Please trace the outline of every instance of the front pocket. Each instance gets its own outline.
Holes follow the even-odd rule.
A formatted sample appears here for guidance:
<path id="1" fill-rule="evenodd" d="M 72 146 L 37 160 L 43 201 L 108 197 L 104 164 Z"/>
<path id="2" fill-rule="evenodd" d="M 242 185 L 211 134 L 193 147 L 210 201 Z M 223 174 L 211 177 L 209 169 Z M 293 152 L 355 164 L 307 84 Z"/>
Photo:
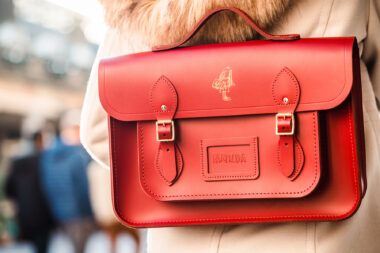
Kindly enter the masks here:
<path id="1" fill-rule="evenodd" d="M 275 115 L 271 114 L 207 118 L 181 119 L 175 121 L 176 133 L 176 143 L 181 154 L 183 160 L 181 173 L 173 185 L 169 185 L 164 181 L 155 168 L 155 157 L 160 144 L 156 139 L 155 121 L 144 121 L 138 122 L 138 133 L 139 169 L 141 186 L 150 197 L 162 201 L 216 200 L 229 199 L 264 199 L 287 198 L 300 198 L 306 196 L 312 192 L 318 184 L 321 172 L 320 167 L 318 112 L 302 112 L 296 114 L 296 136 L 303 149 L 304 161 L 301 171 L 296 170 L 297 177 L 286 177 L 282 172 L 279 157 L 279 137 L 275 131 Z M 294 160 L 296 165 L 299 158 L 296 146 Z"/>

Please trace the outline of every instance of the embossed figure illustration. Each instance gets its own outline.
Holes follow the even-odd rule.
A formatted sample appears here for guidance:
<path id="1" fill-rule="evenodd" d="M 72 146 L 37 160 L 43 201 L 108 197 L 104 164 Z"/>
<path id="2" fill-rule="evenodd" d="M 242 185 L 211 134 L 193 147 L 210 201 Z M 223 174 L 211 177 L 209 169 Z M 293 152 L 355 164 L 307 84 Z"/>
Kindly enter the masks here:
<path id="1" fill-rule="evenodd" d="M 224 101 L 229 101 L 232 99 L 226 95 L 228 94 L 226 93 L 230 92 L 230 88 L 233 86 L 235 86 L 235 84 L 232 79 L 232 70 L 230 67 L 226 67 L 221 73 L 217 79 L 215 79 L 212 85 L 212 88 L 219 90 L 220 93 L 222 93 L 222 97 Z"/>

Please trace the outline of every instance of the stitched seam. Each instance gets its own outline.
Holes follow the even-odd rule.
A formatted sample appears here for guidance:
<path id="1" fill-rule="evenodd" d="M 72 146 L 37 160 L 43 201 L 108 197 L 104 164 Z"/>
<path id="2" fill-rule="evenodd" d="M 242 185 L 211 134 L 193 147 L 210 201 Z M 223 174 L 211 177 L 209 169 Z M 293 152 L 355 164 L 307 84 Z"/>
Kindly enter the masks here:
<path id="1" fill-rule="evenodd" d="M 258 137 L 257 137 L 253 139 L 252 138 L 250 149 L 253 154 L 256 154 L 251 158 L 253 158 L 254 174 L 253 176 L 255 180 L 257 178 L 259 173 L 258 162 L 258 145 L 257 141 Z M 251 150 L 252 149 L 254 150 Z"/>
<path id="2" fill-rule="evenodd" d="M 352 212 L 355 207 L 352 208 L 352 209 L 342 215 L 322 215 L 318 214 L 302 215 L 285 215 L 263 216 L 255 216 L 233 217 L 225 217 L 210 219 L 204 219 L 200 218 L 192 219 L 177 219 L 164 221 L 159 219 L 159 221 L 155 220 L 148 222 L 140 222 L 132 221 L 131 219 L 127 219 L 122 213 L 118 212 L 119 217 L 120 217 L 126 222 L 137 226 L 160 225 L 164 225 L 182 223 L 187 222 L 191 223 L 192 222 L 203 222 L 234 221 L 258 221 L 262 220 L 262 221 L 274 219 L 288 219 L 293 220 L 298 218 L 301 219 L 309 218 L 330 219 L 338 219 L 346 217 L 346 215 Z M 116 159 L 114 155 L 116 153 L 112 150 L 113 155 L 112 158 L 113 167 L 115 172 L 115 177 L 117 174 Z M 118 196 L 116 196 L 116 200 L 117 204 L 119 200 L 118 194 L 114 194 Z M 115 186 L 117 189 L 117 184 L 115 181 Z M 112 130 L 114 125 L 111 124 Z M 117 209 L 117 205 L 115 205 L 115 209 Z M 114 141 L 115 139 L 113 136 L 112 138 Z M 353 145 L 352 141 L 350 145 Z M 116 148 L 116 143 L 115 146 L 112 144 Z M 354 173 L 354 167 L 353 170 Z"/>
<path id="3" fill-rule="evenodd" d="M 201 171 L 203 179 L 205 179 L 204 166 L 204 161 L 203 146 L 203 140 L 201 140 L 200 143 L 200 150 L 201 166 Z"/>
<path id="4" fill-rule="evenodd" d="M 157 153 L 155 161 L 156 169 L 162 179 L 170 185 L 172 185 L 180 175 L 182 171 L 183 162 L 182 161 L 182 155 L 180 150 L 178 146 L 177 145 L 173 145 L 173 149 L 175 153 L 176 161 L 175 159 L 176 167 L 177 171 L 176 176 L 172 181 L 167 180 L 163 175 L 158 162 L 159 162 L 159 154 L 162 152 L 161 143 L 160 144 Z M 140 126 L 139 129 L 141 128 L 141 133 L 143 130 Z"/>
<path id="5" fill-rule="evenodd" d="M 312 215 L 290 216 L 276 216 L 262 217 L 258 216 L 254 217 L 229 218 L 207 219 L 192 219 L 184 220 L 162 221 L 153 221 L 144 223 L 132 222 L 128 219 L 126 219 L 123 215 L 119 213 L 119 216 L 128 222 L 137 225 L 158 224 L 156 225 L 163 224 L 174 224 L 180 222 L 194 222 L 211 221 L 209 222 L 215 221 L 230 220 L 232 219 L 237 221 L 240 220 L 253 220 L 257 219 L 261 220 L 268 219 L 285 219 L 290 218 L 288 219 L 303 218 L 325 218 L 329 219 L 330 218 L 334 219 L 335 218 L 337 219 L 346 217 L 350 213 L 356 208 L 359 199 L 357 198 L 356 203 L 350 210 L 342 215 L 320 215 L 316 214 L 316 215 L 310 214 Z M 112 151 L 113 155 L 112 161 L 114 166 L 115 174 L 117 176 L 117 169 L 115 156 L 114 151 Z M 353 166 L 352 171 L 354 175 L 355 181 L 355 191 L 357 196 L 357 180 L 355 177 L 355 173 L 354 158 L 353 161 Z M 115 194 L 117 203 L 119 201 L 118 194 Z M 352 139 L 351 137 L 351 143 L 352 149 L 354 149 Z M 350 124 L 350 133 L 352 137 L 352 130 Z M 315 152 L 315 160 L 317 165 L 317 157 Z M 116 181 L 115 183 L 115 187 L 118 187 Z M 115 144 L 115 139 L 113 136 L 113 141 Z M 316 148 L 316 143 L 314 143 L 314 144 Z M 350 118 L 349 122 L 352 121 Z M 142 170 L 142 174 L 144 173 Z M 115 207 L 116 209 L 116 202 Z"/>
<path id="6" fill-rule="evenodd" d="M 221 218 L 211 219 L 183 219 L 167 221 L 155 221 L 155 220 L 148 222 L 136 222 L 126 218 L 122 213 L 118 212 L 118 215 L 126 222 L 137 226 L 152 225 L 161 225 L 174 224 L 186 222 L 213 222 L 233 220 L 234 221 L 254 221 L 272 219 L 288 219 L 293 220 L 298 218 L 301 219 L 309 218 L 332 219 L 336 219 L 345 218 L 349 214 L 355 209 L 359 200 L 357 197 L 356 204 L 349 211 L 341 215 L 321 215 L 317 214 L 303 215 L 285 215 L 263 216 L 248 216 L 236 218 L 232 217 Z M 111 150 L 112 156 L 113 171 L 115 171 L 115 175 L 117 178 L 117 166 L 115 149 Z M 119 201 L 119 197 L 117 193 L 115 193 L 115 207 L 116 211 Z M 111 147 L 116 147 L 115 136 L 111 133 L 112 137 L 111 138 L 113 142 Z M 114 180 L 114 185 L 118 190 L 118 185 L 117 180 Z M 357 180 L 355 179 L 355 190 L 357 194 Z M 352 170 L 354 177 L 355 177 L 355 166 L 353 166 Z M 111 127 L 112 131 L 117 132 L 113 130 L 114 128 L 113 123 L 111 121 Z M 351 143 L 352 149 L 354 149 L 353 144 L 351 138 Z M 315 154 L 315 159 L 317 162 L 317 157 Z M 351 126 L 349 131 L 352 131 Z M 110 120 L 113 121 L 112 117 Z"/>
<path id="7" fill-rule="evenodd" d="M 147 222 L 135 222 L 130 220 L 119 214 L 120 217 L 130 224 L 137 225 L 147 225 L 145 226 L 154 225 L 170 225 L 168 224 L 176 225 L 179 223 L 190 222 L 188 223 L 195 222 L 216 222 L 220 221 L 229 222 L 242 222 L 263 221 L 267 220 L 271 221 L 274 219 L 281 219 L 288 220 L 297 221 L 297 219 L 303 219 L 298 221 L 303 221 L 307 218 L 311 219 L 312 218 L 317 218 L 321 219 L 325 218 L 327 220 L 344 218 L 350 211 L 342 215 L 321 215 L 317 214 L 305 215 L 285 215 L 263 216 L 254 216 L 232 217 L 225 217 L 210 219 L 205 218 L 187 219 L 177 219 L 165 221 L 161 220 L 154 220 Z"/>
<path id="8" fill-rule="evenodd" d="M 117 130 L 115 127 L 115 125 L 112 118 L 110 118 L 110 121 L 111 129 L 114 134 L 111 133 L 112 145 L 111 143 L 112 148 L 111 153 L 112 151 L 112 167 L 115 174 L 115 177 L 118 178 L 118 174 L 117 163 L 115 158 L 118 150 L 115 138 Z M 115 202 L 115 210 L 118 209 L 119 198 L 119 194 L 115 193 L 114 192 Z M 114 181 L 113 184 L 114 184 L 116 189 L 118 189 L 118 193 L 120 191 L 119 188 L 118 180 L 112 180 Z M 118 215 L 124 219 L 126 219 L 120 214 Z"/>
<path id="9" fill-rule="evenodd" d="M 176 101 L 177 97 L 176 93 L 171 83 L 166 76 L 163 75 L 155 82 L 151 90 L 150 99 L 151 104 L 154 112 L 159 113 L 165 113 L 174 112 L 177 106 L 177 105 Z M 172 98 L 172 104 L 170 110 L 164 112 L 160 111 L 158 111 L 155 109 L 155 105 L 154 101 L 153 96 L 154 91 L 157 86 L 162 80 L 167 86 L 172 93 L 173 97 Z"/>
<path id="10" fill-rule="evenodd" d="M 183 168 L 183 160 L 182 153 L 178 145 L 175 143 L 173 146 L 175 154 L 176 160 L 177 171 L 177 175 L 175 179 L 172 181 L 174 182 L 178 179 L 182 172 Z"/>
<path id="11" fill-rule="evenodd" d="M 298 81 L 295 77 L 293 73 L 286 67 L 284 67 L 276 76 L 273 82 L 272 89 L 272 96 L 274 100 L 278 106 L 285 106 L 290 107 L 290 105 L 296 105 L 298 100 L 299 100 L 299 88 Z M 293 103 L 284 104 L 280 103 L 276 97 L 275 92 L 276 89 L 274 88 L 278 86 L 278 80 L 281 75 L 284 71 L 287 75 L 292 81 L 291 83 L 295 86 L 296 90 L 296 95 L 294 99 L 293 98 Z M 295 107 L 293 110 L 294 111 Z"/>
<path id="12" fill-rule="evenodd" d="M 358 184 L 358 175 L 356 175 L 355 170 L 355 150 L 352 131 L 353 120 L 352 120 L 353 118 L 351 106 L 348 106 L 348 110 L 349 118 L 349 127 L 351 146 L 352 158 L 352 162 L 353 174 L 355 186 L 355 195 L 357 196 L 359 195 Z M 357 197 L 356 204 L 359 200 Z"/>
<path id="13" fill-rule="evenodd" d="M 125 217 L 122 213 L 118 212 L 118 216 L 122 218 L 126 222 L 129 224 L 132 224 L 136 226 L 161 225 L 175 224 L 187 222 L 211 222 L 226 221 L 224 222 L 233 221 L 243 221 L 261 221 L 276 219 L 288 219 L 290 220 L 311 218 L 328 219 L 339 219 L 344 218 L 355 209 L 356 205 L 347 212 L 341 215 L 322 215 L 318 214 L 302 215 L 284 215 L 262 216 L 255 216 L 233 217 L 225 217 L 210 219 L 204 219 L 200 218 L 192 219 L 183 219 L 165 220 L 167 221 L 159 220 L 160 221 L 154 220 L 147 222 L 137 222 L 132 220 Z M 116 144 L 116 139 L 115 139 L 116 131 L 112 122 L 113 118 L 110 118 L 111 122 L 111 129 L 115 134 L 111 138 L 113 142 L 112 144 L 113 150 L 111 150 L 112 154 L 112 166 L 117 178 L 117 162 L 115 150 Z M 119 196 L 116 192 L 114 195 L 115 199 L 115 210 L 118 210 Z M 117 180 L 114 180 L 114 185 L 118 190 L 118 185 Z M 355 177 L 355 166 L 353 166 L 352 171 Z M 353 148 L 353 143 L 351 138 L 351 145 Z M 357 191 L 357 179 L 356 182 L 356 193 Z M 315 160 L 317 163 L 317 156 L 315 156 Z M 353 130 L 349 127 L 350 131 Z M 356 202 L 358 202 L 358 198 Z"/>
<path id="14" fill-rule="evenodd" d="M 301 145 L 298 140 L 293 140 L 294 144 L 294 148 L 296 151 L 294 152 L 298 152 L 297 161 L 297 163 L 293 172 L 288 178 L 290 179 L 294 179 L 299 175 L 297 174 L 301 171 L 302 165 L 302 158 L 303 154 L 302 150 Z M 278 146 L 277 151 L 277 161 L 279 166 L 282 167 L 282 164 L 280 160 L 280 154 L 281 150 L 280 146 Z M 298 141 L 298 145 L 296 144 Z M 314 113 L 313 116 L 314 118 Z"/>
<path id="15" fill-rule="evenodd" d="M 247 179 L 249 180 L 256 179 L 258 175 L 257 158 L 258 160 L 257 149 L 257 143 L 256 141 L 257 137 L 255 138 L 248 138 L 250 139 L 249 144 L 250 155 L 252 159 L 253 166 L 253 171 L 247 172 L 247 174 L 246 175 L 236 176 L 232 175 L 226 176 L 212 176 L 205 173 L 205 160 L 204 162 L 205 157 L 203 153 L 204 148 L 203 147 L 203 140 L 201 140 L 201 165 L 202 171 L 201 169 L 203 179 L 206 181 L 209 181 L 213 179 Z"/>
<path id="16" fill-rule="evenodd" d="M 277 161 L 279 166 L 282 167 L 282 165 L 280 159 L 280 146 L 278 146 L 277 149 Z"/>
<path id="17" fill-rule="evenodd" d="M 253 165 L 253 172 L 249 172 L 249 174 L 241 176 L 236 176 L 232 175 L 228 176 L 211 176 L 204 173 L 204 161 L 202 160 L 202 175 L 204 179 L 217 179 L 219 178 L 230 179 L 228 178 L 233 179 L 237 178 L 240 179 L 255 179 L 257 176 L 256 160 L 255 159 L 251 159 L 254 160 Z M 202 157 L 203 160 L 204 158 L 203 152 L 202 141 L 201 145 L 201 149 Z M 251 144 L 250 142 L 250 148 L 249 148 L 251 151 Z M 254 148 L 254 151 L 256 151 L 256 148 Z M 257 155 L 254 156 L 257 157 Z M 252 154 L 251 156 L 253 156 Z"/>
<path id="18" fill-rule="evenodd" d="M 298 153 L 298 162 L 295 168 L 295 170 L 289 178 L 293 181 L 294 180 L 298 177 L 300 173 L 303 166 L 302 158 L 304 154 L 303 153 L 301 146 L 301 145 L 297 139 L 298 145 L 295 147 Z M 314 114 L 313 112 L 313 117 L 315 121 L 315 118 Z"/>
<path id="19" fill-rule="evenodd" d="M 342 215 L 321 215 L 317 214 L 303 215 L 285 215 L 287 216 L 279 215 L 269 216 L 265 217 L 261 216 L 257 216 L 249 217 L 249 216 L 237 218 L 231 218 L 233 217 L 228 218 L 206 219 L 189 219 L 166 221 L 162 221 L 138 222 L 134 222 L 126 218 L 123 214 L 119 213 L 117 214 L 125 221 L 131 224 L 140 225 L 145 225 L 154 224 L 158 225 L 160 224 L 164 225 L 169 224 L 175 224 L 179 222 L 200 222 L 204 221 L 213 222 L 230 220 L 241 221 L 259 220 L 274 219 L 294 219 L 301 218 L 299 219 L 312 218 L 316 218 L 337 219 L 346 217 L 350 213 L 356 208 L 356 204 L 358 203 L 359 199 L 357 198 L 355 206 L 354 206 L 347 212 Z M 116 156 L 114 151 L 110 151 L 113 153 L 112 159 L 113 167 L 115 172 L 115 176 L 117 177 L 117 173 Z M 115 193 L 116 197 L 115 209 L 117 209 L 117 204 L 119 201 L 119 197 L 117 193 Z M 116 146 L 115 141 L 114 135 L 112 138 L 113 142 L 112 147 Z M 357 179 L 355 178 L 355 190 L 357 194 Z M 353 166 L 352 170 L 354 177 L 355 177 L 355 170 L 355 166 Z M 114 180 L 115 187 L 117 188 L 118 186 L 117 180 Z M 354 149 L 352 140 L 351 138 L 351 143 L 352 149 Z M 111 124 L 111 128 L 114 129 L 113 124 Z M 351 126 L 350 127 L 350 131 L 352 131 Z M 352 121 L 350 118 L 349 122 Z"/>
<path id="20" fill-rule="evenodd" d="M 159 156 L 161 152 L 161 145 L 160 145 L 157 152 L 155 166 L 156 164 L 156 169 L 161 178 L 167 183 L 170 184 L 173 182 L 168 181 L 162 174 L 159 164 L 158 165 L 159 160 Z M 140 129 L 142 136 L 143 134 L 143 130 L 139 125 L 139 131 Z M 143 137 L 142 138 L 143 140 Z"/>
<path id="21" fill-rule="evenodd" d="M 350 122 L 349 127 L 350 132 L 350 136 L 352 151 L 352 160 L 353 166 L 352 168 L 355 186 L 355 194 L 357 197 L 356 202 L 357 204 L 360 200 L 360 195 L 358 187 L 359 183 L 358 180 L 359 174 L 358 176 L 356 172 L 355 174 L 355 157 L 356 154 L 354 144 L 352 131 L 353 121 L 353 117 L 352 110 L 351 106 L 348 106 L 349 122 Z M 346 59 L 347 49 L 345 46 L 344 55 L 344 59 Z M 344 64 L 344 72 L 346 73 L 346 64 Z M 350 210 L 354 210 L 356 203 L 355 206 Z M 352 105 L 352 97 L 350 105 Z M 346 80 L 346 75 L 345 76 L 345 82 Z M 354 72 L 351 74 L 354 75 Z M 359 171 L 357 170 L 356 170 L 357 173 Z M 353 77 L 353 81 L 354 83 L 354 79 Z M 352 94 L 352 89 L 351 92 Z"/>
<path id="22" fill-rule="evenodd" d="M 314 127 L 314 141 L 315 157 L 314 155 L 315 159 L 315 165 L 317 168 L 318 164 L 318 159 L 316 151 L 319 146 L 318 147 L 317 145 L 317 141 L 318 141 L 318 146 L 319 145 L 321 144 L 319 144 L 319 140 L 318 140 L 317 139 L 317 135 Z M 313 118 L 314 122 L 314 126 L 316 123 L 316 119 L 315 114 L 317 113 L 314 113 Z M 317 176 L 315 173 L 315 177 Z M 318 125 L 318 122 L 317 123 Z"/>
<path id="23" fill-rule="evenodd" d="M 317 177 L 318 169 L 318 167 L 316 163 L 315 165 L 315 169 L 314 178 L 311 184 L 305 189 L 301 191 L 296 191 L 290 192 L 292 191 L 286 192 L 288 191 L 282 192 L 264 192 L 242 193 L 236 193 L 204 194 L 190 194 L 168 195 L 164 195 L 158 194 L 153 192 L 147 184 L 145 179 L 145 175 L 144 170 L 145 170 L 144 163 L 142 165 L 142 179 L 144 187 L 150 194 L 156 197 L 161 198 L 167 198 L 188 197 L 197 197 L 218 196 L 249 196 L 254 195 L 252 196 L 259 195 L 261 196 L 266 195 L 286 195 L 301 194 L 308 191 L 311 188 L 315 185 Z M 314 134 L 315 132 L 315 119 L 314 121 L 314 130 L 313 128 Z M 143 141 L 141 144 L 142 148 L 144 146 Z M 315 153 L 315 158 L 316 156 L 316 147 L 314 151 Z M 314 139 L 314 142 L 316 142 L 316 139 Z M 143 158 L 144 154 L 142 154 Z M 316 136 L 315 134 L 313 135 Z"/>
<path id="24" fill-rule="evenodd" d="M 195 111 L 193 110 L 182 110 L 179 112 L 198 112 L 207 111 L 214 110 L 212 111 L 237 109 L 258 108 L 262 108 L 273 107 L 273 105 L 265 105 L 263 106 L 258 106 L 260 107 L 254 106 L 239 107 L 225 108 L 219 108 L 203 109 L 199 109 Z M 122 115 L 149 115 L 149 113 L 145 112 L 141 113 L 121 112 L 119 111 L 111 105 L 108 101 L 108 99 L 104 93 L 104 101 L 113 111 L 118 113 Z M 345 89 L 346 85 L 347 85 L 346 74 L 342 76 L 344 76 L 343 86 L 338 95 L 335 97 L 331 99 L 326 101 L 322 101 L 318 103 L 329 103 L 334 101 L 338 98 L 339 98 L 342 93 Z M 346 73 L 346 52 L 347 48 L 345 48 L 344 53 L 344 58 L 343 63 L 344 69 L 344 73 Z M 301 105 L 312 105 L 317 103 L 304 103 Z M 334 106 L 335 107 L 338 105 Z"/>
<path id="25" fill-rule="evenodd" d="M 273 82 L 272 87 L 272 96 L 275 102 L 278 106 L 289 107 L 289 108 L 292 112 L 296 109 L 292 107 L 297 105 L 299 101 L 299 88 L 298 81 L 295 77 L 291 70 L 286 67 L 284 67 L 276 76 Z M 291 82 L 294 86 L 296 90 L 295 96 L 292 103 L 286 104 L 284 104 L 280 103 L 276 96 L 275 91 L 276 93 L 276 88 L 278 85 L 278 80 L 282 73 L 285 73 L 291 80 Z M 282 165 L 280 157 L 281 157 L 281 148 L 282 147 L 278 146 L 277 153 L 277 160 L 278 164 L 282 169 Z M 297 169 L 297 165 L 296 167 L 292 173 L 288 178 L 290 178 L 291 179 Z M 294 146 L 296 142 L 293 137 L 292 141 Z M 300 162 L 300 157 L 298 157 L 298 161 Z M 294 149 L 297 150 L 296 146 Z"/>

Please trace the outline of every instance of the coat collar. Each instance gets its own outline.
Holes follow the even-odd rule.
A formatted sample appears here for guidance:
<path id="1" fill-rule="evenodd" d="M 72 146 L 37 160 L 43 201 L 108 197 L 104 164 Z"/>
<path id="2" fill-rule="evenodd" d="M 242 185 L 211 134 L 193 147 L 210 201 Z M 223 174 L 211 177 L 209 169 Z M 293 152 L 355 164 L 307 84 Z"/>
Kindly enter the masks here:
<path id="1" fill-rule="evenodd" d="M 129 41 L 133 41 L 132 37 L 150 47 L 154 46 L 173 43 L 184 37 L 189 31 L 193 29 L 199 20 L 207 13 L 211 10 L 223 6 L 233 6 L 241 9 L 248 13 L 263 29 L 270 29 L 289 10 L 295 1 L 287 0 L 263 0 L 259 1 L 253 0 L 246 1 L 236 0 L 192 0 L 194 1 L 183 0 L 100 0 L 105 10 L 105 20 L 109 26 L 116 29 L 124 36 L 128 36 Z M 224 12 L 210 19 L 208 23 L 198 35 L 193 38 L 190 44 L 194 45 L 198 44 L 240 41 L 255 38 L 257 34 L 239 18 L 235 14 Z"/>

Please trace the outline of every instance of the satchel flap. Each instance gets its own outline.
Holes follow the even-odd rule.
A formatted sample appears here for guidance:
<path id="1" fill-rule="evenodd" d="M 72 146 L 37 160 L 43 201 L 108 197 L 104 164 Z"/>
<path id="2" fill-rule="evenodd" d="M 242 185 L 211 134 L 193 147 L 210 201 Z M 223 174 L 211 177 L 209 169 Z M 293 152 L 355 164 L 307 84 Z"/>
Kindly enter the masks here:
<path id="1" fill-rule="evenodd" d="M 352 68 L 352 51 L 354 40 L 353 36 L 348 38 L 314 38 L 280 42 L 272 41 L 255 41 L 207 45 L 157 52 L 146 52 L 102 60 L 99 66 L 99 90 L 100 100 L 104 108 L 110 116 L 119 120 L 128 121 L 157 120 L 157 117 L 151 104 L 151 91 L 154 84 L 161 76 L 165 76 L 173 85 L 178 95 L 178 106 L 174 118 L 190 118 L 258 114 L 277 113 L 276 105 L 273 96 L 272 84 L 277 74 L 285 67 L 291 70 L 300 84 L 300 101 L 296 111 L 315 111 L 333 108 L 342 103 L 351 91 L 353 79 Z"/>

